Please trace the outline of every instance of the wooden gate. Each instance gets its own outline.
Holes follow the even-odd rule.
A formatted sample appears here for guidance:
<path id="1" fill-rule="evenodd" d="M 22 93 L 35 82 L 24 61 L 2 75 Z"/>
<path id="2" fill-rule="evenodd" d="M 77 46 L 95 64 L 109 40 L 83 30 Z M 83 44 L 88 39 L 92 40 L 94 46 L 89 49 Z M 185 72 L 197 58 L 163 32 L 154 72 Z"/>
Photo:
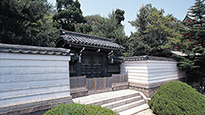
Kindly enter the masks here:
<path id="1" fill-rule="evenodd" d="M 99 77 L 103 75 L 102 61 L 102 57 L 100 56 L 86 55 L 87 56 L 82 56 L 81 69 L 81 75 L 86 75 L 88 77 Z"/>

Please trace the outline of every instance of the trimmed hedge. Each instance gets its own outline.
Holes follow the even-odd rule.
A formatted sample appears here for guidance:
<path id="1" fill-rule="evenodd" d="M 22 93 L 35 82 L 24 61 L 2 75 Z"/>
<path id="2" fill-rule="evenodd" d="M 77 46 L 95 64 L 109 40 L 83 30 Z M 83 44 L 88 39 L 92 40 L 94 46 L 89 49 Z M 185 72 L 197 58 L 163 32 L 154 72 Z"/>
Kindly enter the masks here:
<path id="1" fill-rule="evenodd" d="M 84 105 L 83 103 L 83 105 L 75 103 L 71 103 L 67 105 L 63 104 L 59 105 L 54 108 L 51 109 L 44 114 L 45 115 L 118 115 L 118 114 L 111 110 L 106 108 L 104 108 L 100 106 L 88 105 Z"/>
<path id="2" fill-rule="evenodd" d="M 185 83 L 178 81 L 171 81 L 161 86 L 153 96 L 152 95 L 150 102 L 149 100 L 149 105 L 155 114 L 160 115 L 205 115 L 205 96 L 194 90 L 192 87 Z"/>

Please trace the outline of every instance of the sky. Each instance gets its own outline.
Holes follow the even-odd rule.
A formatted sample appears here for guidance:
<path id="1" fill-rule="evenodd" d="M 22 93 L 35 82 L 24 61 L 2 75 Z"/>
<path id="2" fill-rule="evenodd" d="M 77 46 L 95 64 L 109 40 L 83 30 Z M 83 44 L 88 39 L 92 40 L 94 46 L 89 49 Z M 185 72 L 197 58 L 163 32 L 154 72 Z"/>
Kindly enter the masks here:
<path id="1" fill-rule="evenodd" d="M 171 14 L 175 17 L 180 20 L 183 20 L 189 8 L 194 5 L 195 1 L 196 0 L 79 0 L 79 1 L 81 5 L 81 9 L 83 13 L 84 16 L 99 14 L 104 17 L 108 17 L 108 14 L 112 12 L 113 10 L 120 9 L 125 11 L 125 19 L 122 23 L 125 27 L 125 32 L 128 37 L 131 33 L 136 31 L 134 27 L 133 27 L 127 22 L 130 21 L 134 21 L 138 12 L 138 11 L 142 5 L 151 4 L 152 4 L 152 6 L 157 8 L 158 10 L 163 9 L 164 9 L 165 13 L 165 15 L 170 14 Z M 56 0 L 48 0 L 48 2 L 53 4 L 54 6 Z"/>

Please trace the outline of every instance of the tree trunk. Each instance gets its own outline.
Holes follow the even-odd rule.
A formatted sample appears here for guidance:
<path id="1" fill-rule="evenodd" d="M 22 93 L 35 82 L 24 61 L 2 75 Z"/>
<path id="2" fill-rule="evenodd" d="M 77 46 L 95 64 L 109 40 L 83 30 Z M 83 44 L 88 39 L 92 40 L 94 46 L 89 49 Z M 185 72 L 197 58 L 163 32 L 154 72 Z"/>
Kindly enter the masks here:
<path id="1" fill-rule="evenodd" d="M 203 81 L 203 82 L 200 93 L 204 94 L 203 93 L 203 89 L 205 82 L 204 78 Z"/>

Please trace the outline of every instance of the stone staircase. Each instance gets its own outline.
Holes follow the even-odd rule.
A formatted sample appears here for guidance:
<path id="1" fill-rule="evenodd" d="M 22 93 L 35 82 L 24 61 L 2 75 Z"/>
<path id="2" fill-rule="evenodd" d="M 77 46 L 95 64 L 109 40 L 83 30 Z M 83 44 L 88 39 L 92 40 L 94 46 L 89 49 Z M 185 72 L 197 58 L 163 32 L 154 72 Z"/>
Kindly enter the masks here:
<path id="1" fill-rule="evenodd" d="M 150 108 L 144 99 L 140 92 L 128 89 L 125 90 L 121 90 L 112 92 L 108 92 L 99 94 L 93 95 L 88 96 L 74 99 L 72 100 L 76 103 L 87 104 L 97 105 L 101 105 L 103 107 L 109 108 L 110 109 L 121 115 L 134 115 L 138 113 L 146 110 Z"/>

